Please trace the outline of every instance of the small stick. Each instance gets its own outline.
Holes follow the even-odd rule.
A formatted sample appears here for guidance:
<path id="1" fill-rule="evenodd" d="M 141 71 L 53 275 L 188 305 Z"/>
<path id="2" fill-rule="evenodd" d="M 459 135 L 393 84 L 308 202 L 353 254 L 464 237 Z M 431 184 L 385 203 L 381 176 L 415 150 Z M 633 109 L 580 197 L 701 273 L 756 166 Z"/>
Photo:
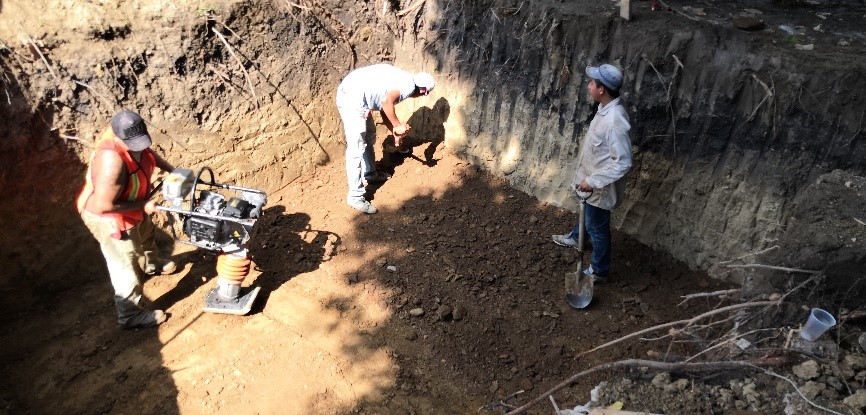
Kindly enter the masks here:
<path id="1" fill-rule="evenodd" d="M 219 31 L 212 28 L 212 32 L 217 35 L 217 36 L 227 49 L 231 56 L 237 61 L 240 68 L 244 74 L 252 95 L 254 104 L 258 107 L 258 100 L 249 74 L 239 57 L 235 53 L 233 49 L 222 34 Z M 227 26 L 223 24 L 223 26 L 227 28 Z"/>
<path id="2" fill-rule="evenodd" d="M 664 7 L 668 9 L 672 10 L 676 13 L 681 15 L 694 21 L 702 21 L 702 19 L 695 17 L 689 15 L 674 8 L 667 5 L 664 1 L 660 0 L 657 1 Z"/>
<path id="3" fill-rule="evenodd" d="M 399 17 L 401 17 L 408 14 L 412 12 L 418 8 L 425 3 L 426 0 L 418 0 L 413 4 L 405 9 L 397 12 L 396 15 Z"/>
<path id="4" fill-rule="evenodd" d="M 669 372 L 686 372 L 730 370 L 744 368 L 755 368 L 761 366 L 780 365 L 786 363 L 788 359 L 780 358 L 766 358 L 753 362 L 741 361 L 706 362 L 698 363 L 671 362 L 673 363 L 637 359 L 629 359 L 598 365 L 572 376 L 528 403 L 504 415 L 518 415 L 559 390 L 573 383 L 580 378 L 596 372 L 628 367 L 644 367 Z"/>
<path id="5" fill-rule="evenodd" d="M 758 252 L 750 253 L 741 256 L 733 259 L 731 260 L 723 261 L 716 264 L 720 265 L 732 262 L 750 256 L 754 256 L 762 254 L 779 248 L 779 247 L 780 246 L 776 245 Z"/>
<path id="6" fill-rule="evenodd" d="M 672 102 L 671 93 L 671 89 L 680 68 L 684 68 L 680 60 L 674 55 L 672 55 L 676 63 L 672 76 L 669 83 L 665 88 L 666 94 L 667 106 L 671 116 L 672 135 L 674 148 L 674 152 L 676 152 L 676 118 Z M 643 58 L 650 66 L 654 71 L 662 84 L 664 85 L 664 80 L 661 74 L 649 59 Z"/>
<path id="7" fill-rule="evenodd" d="M 840 321 L 844 321 L 861 319 L 865 317 L 866 317 L 866 310 L 858 310 L 851 312 L 847 313 L 840 316 Z"/>
<path id="8" fill-rule="evenodd" d="M 107 103 L 109 108 L 109 112 L 113 109 L 114 105 L 106 98 L 97 92 L 90 86 L 87 84 L 83 82 L 77 81 L 72 81 L 75 83 L 86 88 L 87 89 L 93 94 L 104 101 L 104 103 Z"/>
<path id="9" fill-rule="evenodd" d="M 759 332 L 769 330 L 776 330 L 774 329 L 757 329 L 759 330 L 754 330 L 738 335 L 732 337 L 702 350 L 696 354 L 686 359 L 685 361 L 689 362 L 711 351 L 719 348 L 723 346 L 728 345 L 734 343 L 738 339 L 744 338 L 745 336 Z"/>
<path id="10" fill-rule="evenodd" d="M 768 98 L 772 98 L 774 95 L 770 88 L 753 73 L 752 76 L 758 83 L 762 85 L 766 92 L 766 94 L 756 107 L 746 121 L 751 121 L 761 106 Z"/>
<path id="11" fill-rule="evenodd" d="M 727 268 L 757 268 L 777 270 L 781 271 L 812 274 L 817 274 L 821 271 L 808 270 L 776 266 L 759 264 L 744 264 L 742 265 L 728 265 Z"/>
<path id="12" fill-rule="evenodd" d="M 821 406 L 812 401 L 805 396 L 803 394 L 797 386 L 796 383 L 786 377 L 779 375 L 774 372 L 756 366 L 755 368 L 762 371 L 766 374 L 783 380 L 789 383 L 800 396 L 802 398 L 810 405 L 814 407 L 833 414 L 840 415 L 845 415 L 827 408 Z"/>
<path id="13" fill-rule="evenodd" d="M 233 83 L 228 75 L 223 72 L 218 70 L 215 66 L 209 63 L 210 64 L 207 64 L 206 68 L 211 70 L 212 71 L 225 81 L 225 82 L 233 92 L 237 93 L 237 91 L 234 86 Z"/>
<path id="14" fill-rule="evenodd" d="M 48 62 L 46 58 L 38 46 L 25 30 L 24 34 L 29 43 L 34 49 L 39 56 L 53 78 L 56 82 L 58 79 L 51 66 Z"/>
<path id="15" fill-rule="evenodd" d="M 658 325 L 632 333 L 578 354 L 575 359 L 577 359 L 594 352 L 612 345 L 643 334 L 661 329 L 673 327 L 681 324 L 685 325 L 680 331 L 691 325 L 695 322 L 707 317 L 726 312 L 745 308 L 778 305 L 781 303 L 781 299 L 777 301 L 765 301 L 736 304 L 709 311 L 688 319 Z"/>
<path id="16" fill-rule="evenodd" d="M 853 217 L 852 218 L 852 219 L 861 225 L 866 226 L 866 223 L 865 223 L 857 218 Z"/>
<path id="17" fill-rule="evenodd" d="M 549 398 L 553 406 L 555 411 L 555 415 L 560 415 L 560 409 L 557 404 L 551 393 L 551 395 L 550 394 Z"/>
<path id="18" fill-rule="evenodd" d="M 728 290 L 723 290 L 711 292 L 699 293 L 691 294 L 680 297 L 685 299 L 678 305 L 680 305 L 686 302 L 691 299 L 697 298 L 710 297 L 731 295 L 739 293 L 742 290 L 738 289 L 730 289 Z"/>
<path id="19" fill-rule="evenodd" d="M 292 7 L 293 7 L 306 11 L 310 11 L 310 8 L 286 0 L 287 5 L 291 8 Z"/>

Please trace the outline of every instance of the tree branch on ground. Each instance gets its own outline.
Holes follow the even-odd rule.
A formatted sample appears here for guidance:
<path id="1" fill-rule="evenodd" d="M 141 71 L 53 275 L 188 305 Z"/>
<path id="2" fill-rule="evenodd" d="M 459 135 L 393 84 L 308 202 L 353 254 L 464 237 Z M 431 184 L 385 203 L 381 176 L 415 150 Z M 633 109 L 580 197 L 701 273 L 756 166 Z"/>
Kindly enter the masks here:
<path id="1" fill-rule="evenodd" d="M 778 244 L 768 248 L 757 252 L 749 253 L 733 259 L 725 261 L 719 262 L 716 264 L 719 265 L 726 264 L 732 262 L 751 256 L 756 256 L 779 248 Z"/>
<path id="2" fill-rule="evenodd" d="M 545 392 L 528 403 L 504 415 L 516 415 L 522 413 L 531 407 L 544 400 L 561 389 L 568 386 L 581 378 L 594 373 L 628 367 L 655 369 L 661 371 L 676 373 L 701 372 L 715 372 L 723 370 L 748 369 L 754 369 L 763 366 L 777 366 L 787 363 L 788 359 L 784 357 L 770 357 L 747 361 L 732 361 L 695 363 L 675 362 L 663 362 L 639 359 L 629 359 L 598 365 L 574 375 Z"/>
<path id="3" fill-rule="evenodd" d="M 810 405 L 826 412 L 838 415 L 845 415 L 840 413 L 819 405 L 809 399 L 797 388 L 796 383 L 786 377 L 779 375 L 774 372 L 765 369 L 757 366 L 755 366 L 755 369 L 763 371 L 766 374 L 783 380 L 790 384 L 794 389 L 800 396 L 805 401 Z"/>

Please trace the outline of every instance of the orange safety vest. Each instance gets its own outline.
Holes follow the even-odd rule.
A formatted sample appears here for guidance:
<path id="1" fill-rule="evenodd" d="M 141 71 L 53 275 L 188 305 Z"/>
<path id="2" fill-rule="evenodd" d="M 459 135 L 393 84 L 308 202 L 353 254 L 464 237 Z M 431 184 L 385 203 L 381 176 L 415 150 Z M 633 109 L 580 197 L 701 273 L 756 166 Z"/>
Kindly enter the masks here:
<path id="1" fill-rule="evenodd" d="M 140 162 L 136 162 L 122 143 L 114 134 L 109 126 L 103 133 L 97 144 L 97 148 L 93 153 L 86 177 L 86 181 L 77 200 L 77 206 L 79 213 L 84 212 L 87 203 L 94 191 L 92 176 L 92 163 L 99 151 L 114 151 L 121 157 L 124 162 L 128 175 L 127 182 L 118 199 L 126 201 L 138 201 L 146 199 L 150 191 L 150 180 L 156 165 L 154 153 L 149 149 L 142 151 Z M 111 236 L 117 239 L 121 239 L 121 233 L 134 227 L 144 219 L 144 210 L 100 214 L 99 216 L 115 219 L 115 226 Z"/>

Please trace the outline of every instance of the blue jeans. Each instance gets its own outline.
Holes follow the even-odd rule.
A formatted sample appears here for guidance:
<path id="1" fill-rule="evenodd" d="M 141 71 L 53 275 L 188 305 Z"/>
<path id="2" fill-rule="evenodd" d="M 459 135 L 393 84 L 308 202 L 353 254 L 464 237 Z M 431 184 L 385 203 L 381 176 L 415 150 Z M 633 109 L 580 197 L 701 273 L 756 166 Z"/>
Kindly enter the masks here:
<path id="1" fill-rule="evenodd" d="M 611 264 L 611 241 L 610 218 L 611 211 L 585 204 L 585 229 L 590 238 L 592 245 L 591 265 L 595 274 L 601 277 L 605 277 L 610 272 Z M 574 227 L 569 236 L 575 240 L 579 240 L 579 224 Z"/>

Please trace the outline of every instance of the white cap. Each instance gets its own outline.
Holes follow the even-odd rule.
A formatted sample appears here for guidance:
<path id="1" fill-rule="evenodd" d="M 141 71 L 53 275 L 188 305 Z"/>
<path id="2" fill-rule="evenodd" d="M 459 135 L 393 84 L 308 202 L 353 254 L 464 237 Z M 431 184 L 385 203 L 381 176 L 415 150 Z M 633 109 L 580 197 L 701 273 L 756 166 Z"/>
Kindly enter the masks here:
<path id="1" fill-rule="evenodd" d="M 413 79 L 416 86 L 421 88 L 425 88 L 429 91 L 435 87 L 435 81 L 433 77 L 429 73 L 423 72 L 419 72 L 414 75 Z"/>

